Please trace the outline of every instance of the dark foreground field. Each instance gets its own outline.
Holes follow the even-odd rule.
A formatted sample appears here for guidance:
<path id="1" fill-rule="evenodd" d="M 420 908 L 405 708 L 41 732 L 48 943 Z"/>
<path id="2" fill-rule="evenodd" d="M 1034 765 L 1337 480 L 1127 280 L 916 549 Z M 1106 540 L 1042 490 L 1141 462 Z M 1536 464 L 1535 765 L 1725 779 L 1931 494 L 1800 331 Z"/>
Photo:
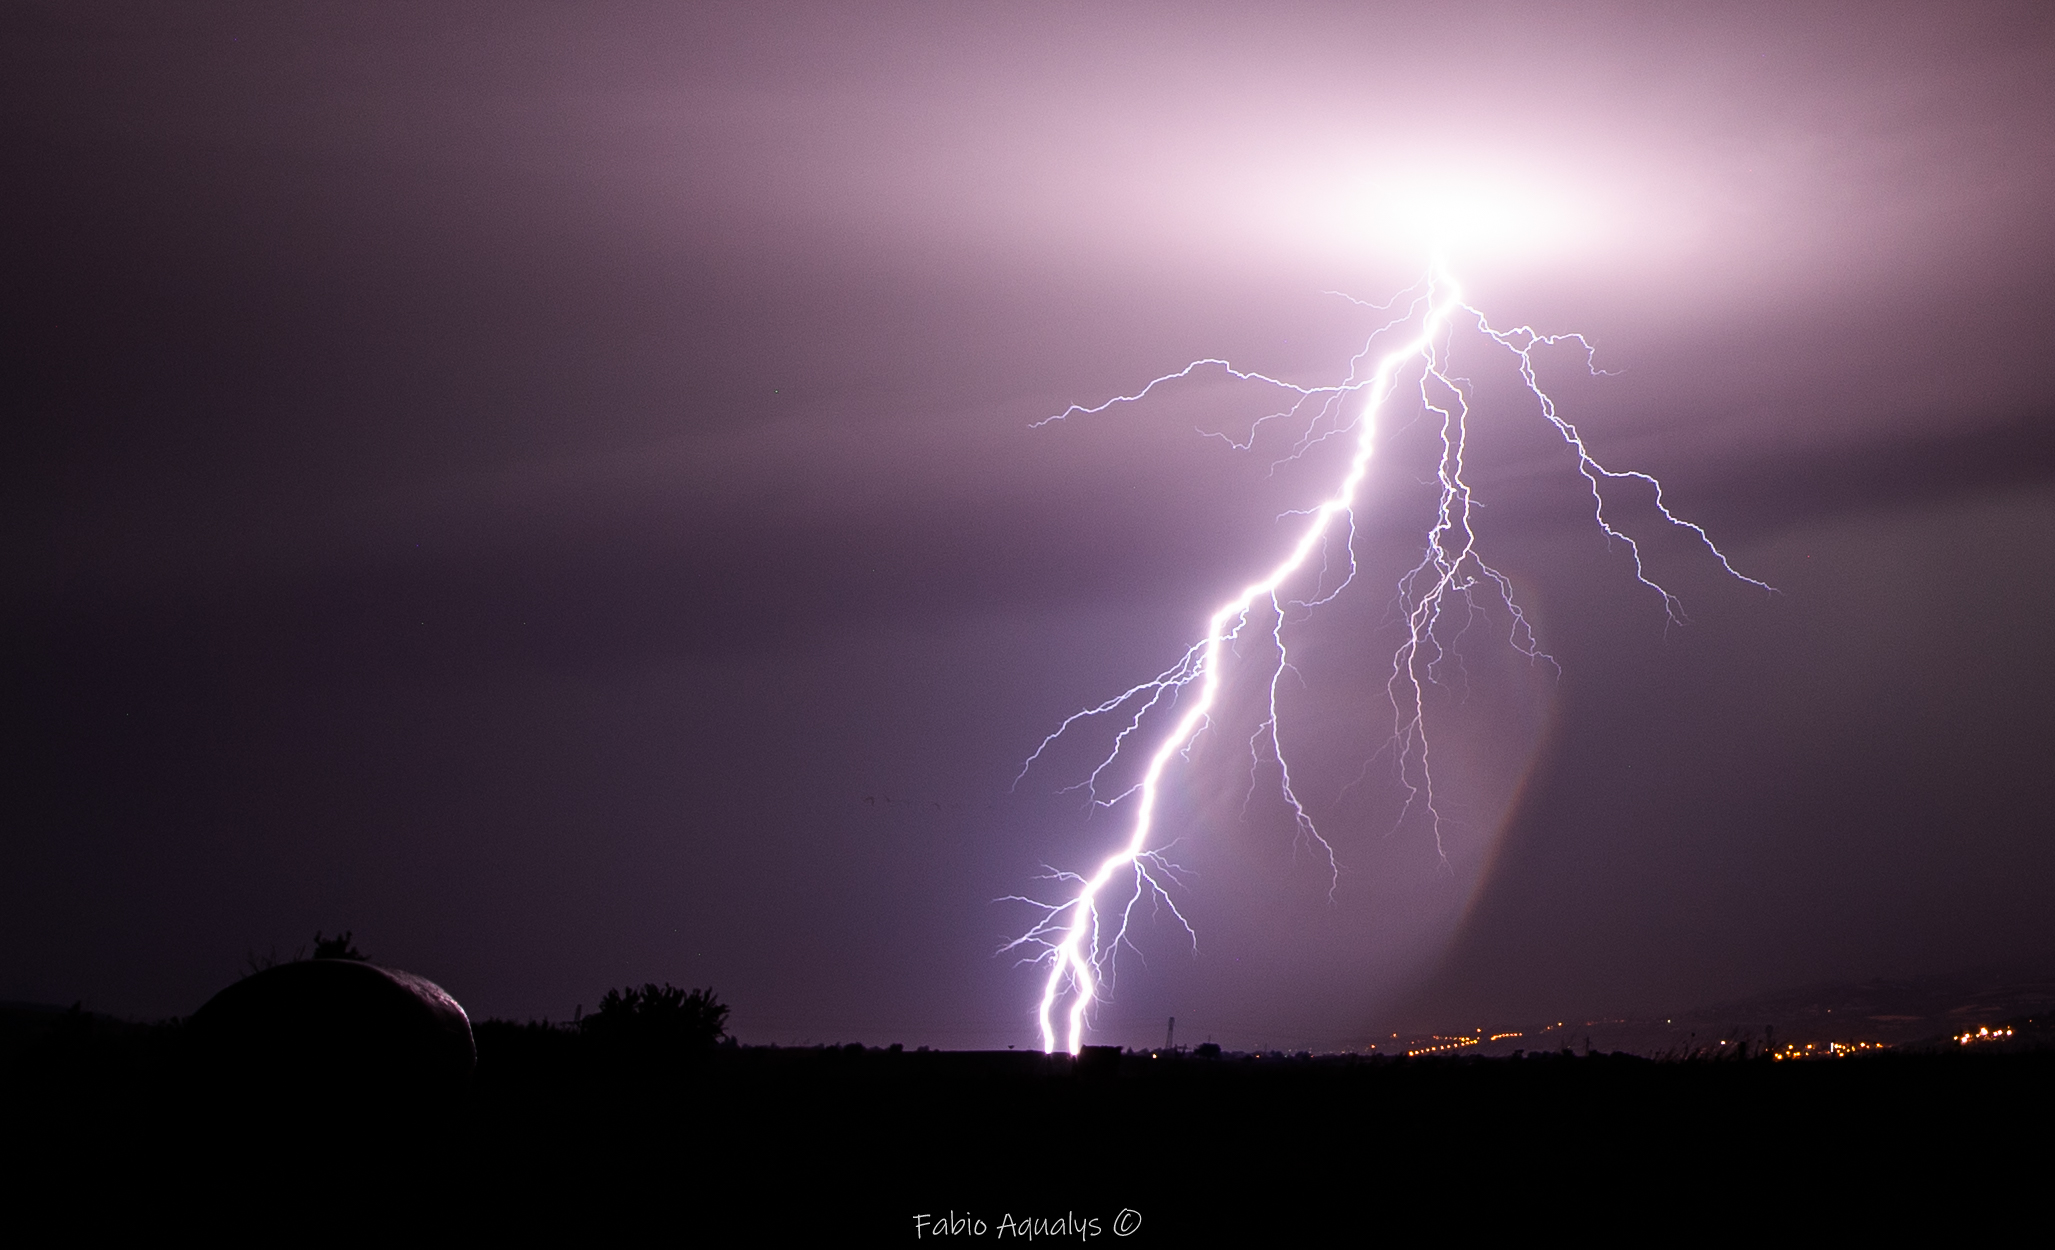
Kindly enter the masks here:
<path id="1" fill-rule="evenodd" d="M 670 1055 L 609 1051 L 568 1030 L 487 1022 L 478 1027 L 480 1066 L 468 1090 L 398 1095 L 320 1082 L 243 1097 L 195 1074 L 176 1025 L 136 1026 L 76 1015 L 48 1023 L 7 1055 L 7 1173 L 15 1221 L 55 1214 L 76 1231 L 196 1229 L 317 1241 L 369 1226 L 457 1235 L 653 1239 L 665 1243 L 858 1244 L 878 1240 L 1039 1241 L 1303 1244 L 1401 1233 L 1615 1241 L 1936 1228 L 1973 1233 L 2022 1214 L 2046 1230 L 2055 1053 L 1880 1055 L 1833 1061 L 1659 1061 L 1560 1052 L 1500 1060 L 1094 1056 L 1084 1064 L 1037 1055 L 734 1047 Z M 1115 1228 L 1124 1209 L 1140 1227 L 1123 1239 Z"/>

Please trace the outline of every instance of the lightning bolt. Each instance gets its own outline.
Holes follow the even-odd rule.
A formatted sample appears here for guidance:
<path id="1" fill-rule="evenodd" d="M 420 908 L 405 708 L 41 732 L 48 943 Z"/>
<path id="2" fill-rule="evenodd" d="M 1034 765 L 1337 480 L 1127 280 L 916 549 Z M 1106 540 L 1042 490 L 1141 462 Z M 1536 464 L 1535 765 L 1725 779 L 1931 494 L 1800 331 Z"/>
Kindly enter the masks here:
<path id="1" fill-rule="evenodd" d="M 1588 484 L 1594 522 L 1608 542 L 1624 548 L 1636 580 L 1659 598 L 1671 625 L 1685 621 L 1680 600 L 1650 576 L 1639 544 L 1607 518 L 1606 486 L 1631 481 L 1647 487 L 1664 522 L 1692 534 L 1727 574 L 1769 592 L 1774 588 L 1737 570 L 1702 527 L 1672 512 L 1656 477 L 1604 467 L 1536 379 L 1534 352 L 1566 344 L 1582 351 L 1587 368 L 1597 373 L 1592 346 L 1580 335 L 1545 335 L 1525 326 L 1500 330 L 1464 301 L 1458 285 L 1437 262 L 1425 278 L 1384 305 L 1357 304 L 1391 314 L 1356 354 L 1340 384 L 1306 387 L 1209 357 L 1094 406 L 1074 405 L 1037 426 L 1144 401 L 1158 388 L 1211 368 L 1289 395 L 1289 405 L 1257 420 L 1247 441 L 1227 440 L 1245 450 L 1265 423 L 1298 420 L 1304 425 L 1287 461 L 1330 439 L 1355 435 L 1346 469 L 1327 498 L 1286 516 L 1302 517 L 1295 540 L 1276 563 L 1211 612 L 1202 637 L 1158 675 L 1066 718 L 1027 758 L 1015 785 L 1067 731 L 1086 720 L 1123 717 L 1110 752 L 1080 785 L 1100 807 L 1133 804 L 1127 837 L 1089 873 L 1051 872 L 1066 896 L 1054 902 L 1010 895 L 1041 913 L 1034 924 L 1001 951 L 1029 951 L 1025 961 L 1047 965 L 1036 1015 L 1045 1052 L 1062 1046 L 1073 1055 L 1082 1047 L 1089 1007 L 1113 984 L 1113 960 L 1138 906 L 1154 899 L 1197 939 L 1169 890 L 1179 873 L 1159 835 L 1159 800 L 1166 775 L 1211 722 L 1226 667 L 1245 631 L 1266 622 L 1272 662 L 1264 717 L 1250 738 L 1253 771 L 1264 757 L 1276 761 L 1299 840 L 1326 859 L 1332 894 L 1339 870 L 1333 847 L 1299 797 L 1279 734 L 1279 688 L 1293 668 L 1284 628 L 1292 610 L 1307 613 L 1339 596 L 1356 578 L 1354 505 L 1372 462 L 1381 413 L 1413 376 L 1420 404 L 1439 427 L 1438 506 L 1419 561 L 1397 584 L 1405 628 L 1385 685 L 1393 716 L 1391 745 L 1405 798 L 1399 820 L 1423 811 L 1446 864 L 1426 717 L 1426 687 L 1442 682 L 1456 640 L 1485 609 L 1480 594 L 1507 611 L 1509 646 L 1533 663 L 1555 666 L 1516 600 L 1508 577 L 1481 557 L 1472 523 L 1473 493 L 1464 478 L 1471 385 L 1448 371 L 1449 346 L 1456 330 L 1467 327 L 1506 350 L 1543 418 L 1575 456 L 1577 471 Z M 1174 718 L 1156 740 L 1138 782 L 1111 797 L 1099 797 L 1099 782 L 1138 736 L 1154 724 L 1158 708 Z M 1347 567 L 1331 588 L 1324 568 L 1308 597 L 1292 598 L 1287 588 L 1341 531 Z"/>

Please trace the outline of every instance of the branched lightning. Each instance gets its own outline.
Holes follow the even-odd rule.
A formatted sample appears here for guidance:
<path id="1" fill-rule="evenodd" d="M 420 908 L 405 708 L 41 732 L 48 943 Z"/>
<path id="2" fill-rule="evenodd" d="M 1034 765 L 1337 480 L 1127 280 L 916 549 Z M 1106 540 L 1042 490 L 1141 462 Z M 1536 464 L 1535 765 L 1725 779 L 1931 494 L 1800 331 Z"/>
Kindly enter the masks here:
<path id="1" fill-rule="evenodd" d="M 1075 1054 L 1082 1045 L 1088 1009 L 1112 984 L 1114 957 L 1145 900 L 1170 912 L 1196 944 L 1196 934 L 1170 892 L 1180 873 L 1158 833 L 1159 799 L 1168 769 L 1211 723 L 1228 660 L 1251 623 L 1264 625 L 1271 666 L 1262 718 L 1250 737 L 1252 795 L 1256 767 L 1274 760 L 1299 839 L 1325 859 L 1332 889 L 1339 873 L 1334 848 L 1301 800 L 1280 734 L 1280 691 L 1293 666 L 1285 626 L 1337 597 L 1356 577 L 1354 506 L 1372 461 L 1380 416 L 1389 400 L 1414 377 L 1421 408 L 1439 426 L 1438 505 L 1418 563 L 1398 580 L 1397 596 L 1405 627 L 1386 684 L 1393 720 L 1390 744 L 1404 801 L 1399 819 L 1423 812 L 1445 861 L 1426 718 L 1427 687 L 1446 682 L 1460 636 L 1495 603 L 1510 617 L 1507 642 L 1530 662 L 1555 667 L 1514 595 L 1510 579 L 1480 556 L 1471 517 L 1476 503 L 1465 476 L 1471 384 L 1448 371 L 1449 343 L 1459 327 L 1472 329 L 1507 350 L 1542 416 L 1573 454 L 1590 491 L 1594 521 L 1608 542 L 1625 547 L 1635 579 L 1661 599 L 1669 623 L 1684 621 L 1678 597 L 1651 578 L 1638 543 L 1607 519 L 1605 486 L 1630 480 L 1647 486 L 1665 523 L 1689 531 L 1729 575 L 1768 591 L 1770 586 L 1737 571 L 1702 527 L 1672 512 L 1654 476 L 1604 467 L 1536 379 L 1535 350 L 1570 344 L 1596 373 L 1592 346 L 1580 335 L 1544 335 L 1526 326 L 1500 330 L 1464 301 L 1456 283 L 1437 266 L 1424 281 L 1383 305 L 1357 304 L 1391 314 L 1352 359 L 1342 382 L 1307 387 L 1208 357 L 1154 379 L 1137 391 L 1090 406 L 1074 405 L 1036 425 L 1104 413 L 1208 368 L 1285 393 L 1288 405 L 1256 420 L 1246 440 L 1215 434 L 1244 450 L 1271 421 L 1303 423 L 1286 462 L 1335 437 L 1356 436 L 1345 471 L 1328 497 L 1285 516 L 1301 519 L 1295 539 L 1279 561 L 1210 613 L 1202 637 L 1158 675 L 1066 718 L 1024 761 L 1022 779 L 1057 739 L 1083 721 L 1116 716 L 1120 724 L 1109 754 L 1076 786 L 1103 808 L 1131 802 L 1132 819 L 1123 842 L 1088 875 L 1053 870 L 1044 877 L 1069 896 L 1055 902 L 1012 896 L 1040 913 L 1032 927 L 1004 947 L 1047 967 L 1037 1015 L 1044 1050 L 1062 1047 Z M 1100 797 L 1100 781 L 1160 710 L 1172 721 L 1156 740 L 1138 781 L 1111 797 Z M 1328 565 L 1338 530 L 1345 562 L 1337 579 Z M 1316 577 L 1302 578 L 1317 551 L 1325 557 Z M 1131 885 L 1116 906 L 1108 892 L 1124 881 Z M 1308 579 L 1313 584 L 1295 597 L 1289 586 Z"/>

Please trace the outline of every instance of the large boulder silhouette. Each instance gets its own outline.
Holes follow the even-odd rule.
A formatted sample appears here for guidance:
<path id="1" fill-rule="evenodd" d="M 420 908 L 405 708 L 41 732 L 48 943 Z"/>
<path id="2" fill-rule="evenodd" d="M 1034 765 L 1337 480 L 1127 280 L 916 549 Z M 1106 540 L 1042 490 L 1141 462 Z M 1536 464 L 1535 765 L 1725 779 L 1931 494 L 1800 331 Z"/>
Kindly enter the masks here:
<path id="1" fill-rule="evenodd" d="M 283 1108 L 314 1099 L 340 1106 L 438 1103 L 463 1091 L 476 1064 L 476 1050 L 468 1016 L 452 996 L 423 977 L 353 959 L 319 958 L 271 966 L 227 987 L 203 1005 L 188 1023 L 189 1036 L 202 1069 L 222 1093 Z"/>

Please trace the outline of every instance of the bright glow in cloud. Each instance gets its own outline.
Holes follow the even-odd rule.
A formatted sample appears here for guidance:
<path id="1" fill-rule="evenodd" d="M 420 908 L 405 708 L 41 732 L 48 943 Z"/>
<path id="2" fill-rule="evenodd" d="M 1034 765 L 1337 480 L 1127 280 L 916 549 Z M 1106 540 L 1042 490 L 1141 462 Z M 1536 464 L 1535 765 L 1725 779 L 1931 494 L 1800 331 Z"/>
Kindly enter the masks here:
<path id="1" fill-rule="evenodd" d="M 1609 233 L 1617 238 L 1620 217 L 1588 189 L 1580 193 L 1516 171 L 1493 172 L 1486 161 L 1462 170 L 1400 165 L 1381 173 L 1303 192 L 1295 207 L 1279 207 L 1275 227 L 1299 243 L 1336 256 L 1371 257 L 1417 263 L 1418 257 L 1435 254 L 1456 263 L 1496 262 L 1517 265 L 1572 257 L 1599 247 Z"/>

